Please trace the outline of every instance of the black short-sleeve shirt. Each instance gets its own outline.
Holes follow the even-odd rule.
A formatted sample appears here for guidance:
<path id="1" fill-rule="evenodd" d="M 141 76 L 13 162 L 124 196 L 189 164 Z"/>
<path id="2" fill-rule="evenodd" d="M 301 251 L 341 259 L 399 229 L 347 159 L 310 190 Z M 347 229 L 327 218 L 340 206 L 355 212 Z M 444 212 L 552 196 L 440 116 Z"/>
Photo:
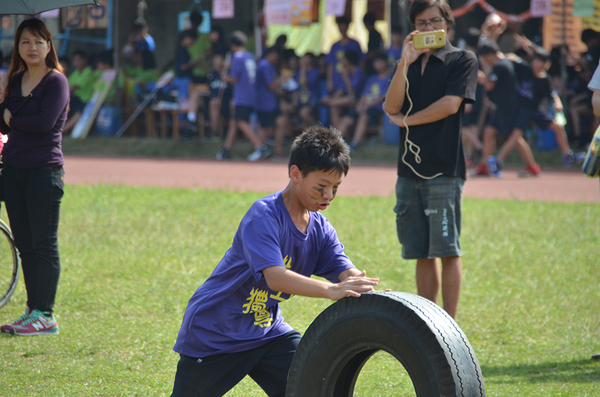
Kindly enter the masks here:
<path id="1" fill-rule="evenodd" d="M 489 94 L 490 98 L 496 105 L 496 113 L 502 117 L 506 118 L 515 114 L 519 107 L 518 84 L 517 73 L 515 69 L 516 64 L 507 59 L 500 59 L 492 69 L 489 80 L 495 82 L 494 89 Z"/>
<path id="2" fill-rule="evenodd" d="M 461 127 L 464 104 L 474 102 L 476 94 L 478 62 L 475 54 L 469 51 L 461 50 L 447 43 L 445 47 L 436 50 L 430 57 L 422 75 L 421 72 L 421 58 L 410 65 L 407 72 L 409 87 L 409 93 L 414 105 L 411 114 L 424 109 L 446 95 L 458 96 L 464 98 L 458 112 L 443 119 L 432 123 L 409 127 L 409 139 L 421 148 L 419 154 L 421 162 L 417 163 L 416 156 L 405 146 L 406 128 L 400 128 L 400 150 L 398 164 L 398 175 L 407 178 L 420 178 L 403 161 L 403 157 L 419 173 L 424 176 L 432 176 L 438 173 L 448 176 L 459 177 L 466 180 L 466 164 L 461 135 Z M 409 101 L 406 97 L 401 113 L 406 114 L 409 107 Z"/>
<path id="3" fill-rule="evenodd" d="M 523 62 L 518 63 L 514 63 L 516 74 L 518 81 L 519 106 L 529 109 L 536 110 L 539 108 L 543 100 L 551 100 L 554 93 L 551 80 L 548 76 L 542 77 L 535 76 L 531 68 L 530 64 Z"/>
<path id="4" fill-rule="evenodd" d="M 191 60 L 191 58 L 186 48 L 181 45 L 177 47 L 174 62 L 175 69 L 176 73 L 176 77 L 181 78 L 193 78 L 193 69 L 191 68 L 184 70 L 180 70 L 181 66 L 185 64 Z"/>

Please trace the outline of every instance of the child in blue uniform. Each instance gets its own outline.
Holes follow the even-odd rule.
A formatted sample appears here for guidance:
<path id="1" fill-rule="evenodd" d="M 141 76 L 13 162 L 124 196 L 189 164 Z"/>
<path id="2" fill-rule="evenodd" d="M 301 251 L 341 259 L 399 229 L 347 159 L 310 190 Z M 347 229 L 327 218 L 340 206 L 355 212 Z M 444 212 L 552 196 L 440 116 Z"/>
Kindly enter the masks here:
<path id="1" fill-rule="evenodd" d="M 285 189 L 256 201 L 243 218 L 233 239 L 233 243 L 208 279 L 193 295 L 188 304 L 174 348 L 180 355 L 172 396 L 222 396 L 248 375 L 270 396 L 284 396 L 289 367 L 301 337 L 282 317 L 279 304 L 294 295 L 324 298 L 335 300 L 372 291 L 379 279 L 368 278 L 352 264 L 329 221 L 317 211 L 325 210 L 335 197 L 338 189 L 348 171 L 350 162 L 349 150 L 337 130 L 317 125 L 309 128 L 293 142 L 288 166 L 290 182 Z M 331 282 L 310 278 L 312 274 L 325 278 Z"/>

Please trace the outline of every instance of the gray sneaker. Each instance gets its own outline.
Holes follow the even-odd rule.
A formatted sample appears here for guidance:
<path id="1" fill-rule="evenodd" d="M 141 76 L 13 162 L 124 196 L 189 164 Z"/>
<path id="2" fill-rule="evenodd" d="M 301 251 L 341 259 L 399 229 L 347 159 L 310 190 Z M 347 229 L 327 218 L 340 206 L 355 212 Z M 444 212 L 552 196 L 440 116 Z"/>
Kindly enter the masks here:
<path id="1" fill-rule="evenodd" d="M 259 160 L 264 159 L 270 156 L 271 152 L 270 151 L 266 145 L 261 146 L 263 147 L 257 147 L 254 152 L 250 154 L 247 158 L 248 161 L 255 162 Z"/>
<path id="2" fill-rule="evenodd" d="M 216 159 L 220 161 L 223 160 L 227 160 L 231 158 L 231 155 L 229 150 L 225 149 L 221 149 L 216 155 Z"/>

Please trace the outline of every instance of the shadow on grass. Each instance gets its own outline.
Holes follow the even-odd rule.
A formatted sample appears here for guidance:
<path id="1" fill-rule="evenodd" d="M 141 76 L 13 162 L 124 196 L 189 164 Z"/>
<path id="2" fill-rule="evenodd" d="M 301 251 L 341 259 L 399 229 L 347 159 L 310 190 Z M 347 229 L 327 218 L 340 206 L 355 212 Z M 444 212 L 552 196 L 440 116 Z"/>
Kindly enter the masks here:
<path id="1" fill-rule="evenodd" d="M 534 364 L 520 364 L 505 366 L 482 366 L 482 372 L 486 382 L 495 383 L 519 383 L 525 381 L 531 383 L 600 383 L 600 360 L 583 359 L 582 360 L 566 362 L 553 362 Z"/>

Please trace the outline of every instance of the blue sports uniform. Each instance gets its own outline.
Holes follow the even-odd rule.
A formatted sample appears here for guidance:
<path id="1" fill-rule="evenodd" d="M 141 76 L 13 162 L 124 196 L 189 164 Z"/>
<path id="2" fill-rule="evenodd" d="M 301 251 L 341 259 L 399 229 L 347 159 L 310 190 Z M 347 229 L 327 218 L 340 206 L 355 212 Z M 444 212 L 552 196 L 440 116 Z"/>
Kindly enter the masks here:
<path id="1" fill-rule="evenodd" d="M 303 233 L 294 224 L 283 202 L 282 196 L 279 192 L 260 199 L 253 204 L 241 221 L 231 246 L 206 282 L 194 293 L 188 304 L 174 349 L 185 356 L 200 358 L 223 353 L 235 353 L 257 348 L 293 330 L 282 318 L 279 303 L 289 299 L 291 295 L 270 290 L 261 271 L 266 268 L 276 266 L 284 267 L 306 276 L 316 275 L 327 279 L 332 282 L 339 282 L 339 274 L 354 267 L 338 238 L 335 229 L 321 213 L 311 212 L 307 232 Z"/>
<path id="2" fill-rule="evenodd" d="M 244 51 L 234 53 L 232 58 L 231 65 L 230 75 L 238 80 L 234 83 L 233 95 L 235 106 L 241 106 L 254 107 L 256 96 L 255 82 L 256 78 L 256 65 L 254 57 L 250 52 Z"/>
<path id="3" fill-rule="evenodd" d="M 333 72 L 332 77 L 334 88 L 334 90 L 345 90 L 345 86 L 344 81 L 341 75 L 342 65 L 342 61 L 347 50 L 353 50 L 358 53 L 361 61 L 364 61 L 366 57 L 361 48 L 359 43 L 356 40 L 350 39 L 348 43 L 344 44 L 340 41 L 333 44 L 329 53 L 326 57 L 326 63 L 332 65 L 333 65 Z"/>

